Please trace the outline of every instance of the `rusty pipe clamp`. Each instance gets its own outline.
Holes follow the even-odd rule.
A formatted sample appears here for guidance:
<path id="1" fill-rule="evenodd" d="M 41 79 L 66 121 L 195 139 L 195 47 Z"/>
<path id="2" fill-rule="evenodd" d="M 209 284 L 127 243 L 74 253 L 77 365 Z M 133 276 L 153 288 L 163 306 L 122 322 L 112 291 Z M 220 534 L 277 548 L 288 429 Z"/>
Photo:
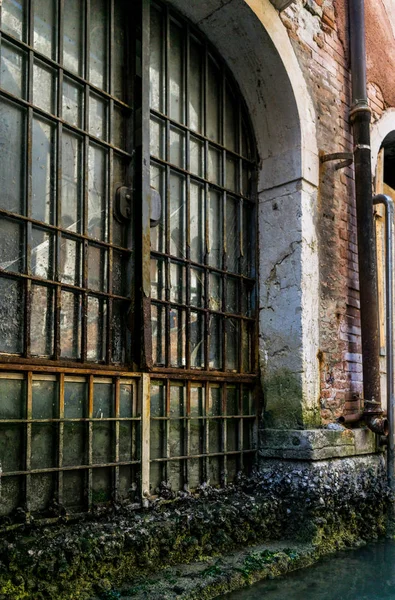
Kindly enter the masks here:
<path id="1" fill-rule="evenodd" d="M 364 407 L 363 418 L 370 430 L 377 434 L 387 436 L 389 432 L 389 426 L 388 419 L 383 416 L 383 411 L 380 402 L 373 399 L 371 400 L 364 400 Z"/>

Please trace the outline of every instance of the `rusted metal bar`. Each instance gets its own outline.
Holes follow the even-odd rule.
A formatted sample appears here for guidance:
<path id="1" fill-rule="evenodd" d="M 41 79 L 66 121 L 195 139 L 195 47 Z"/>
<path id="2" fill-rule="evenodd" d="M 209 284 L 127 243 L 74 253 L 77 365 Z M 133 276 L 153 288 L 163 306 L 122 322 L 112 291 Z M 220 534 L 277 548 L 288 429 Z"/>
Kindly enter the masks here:
<path id="1" fill-rule="evenodd" d="M 124 419 L 120 419 L 120 378 L 116 376 L 115 380 L 114 393 L 114 414 L 115 418 L 114 429 L 114 458 L 116 463 L 119 463 L 120 455 L 120 421 Z M 119 492 L 119 466 L 114 467 L 113 490 L 113 496 L 114 500 L 118 500 Z"/>
<path id="2" fill-rule="evenodd" d="M 59 505 L 63 505 L 63 461 L 64 439 L 64 417 L 65 413 L 64 392 L 64 384 L 65 382 L 64 373 L 59 373 L 59 388 L 58 392 L 59 396 L 59 408 L 58 412 L 59 416 L 58 435 L 58 473 L 58 479 L 57 498 Z"/>
<path id="3" fill-rule="evenodd" d="M 148 374 L 142 374 L 139 383 L 139 400 L 141 408 L 141 495 L 143 499 L 149 497 L 150 487 L 150 405 L 150 378 Z"/>

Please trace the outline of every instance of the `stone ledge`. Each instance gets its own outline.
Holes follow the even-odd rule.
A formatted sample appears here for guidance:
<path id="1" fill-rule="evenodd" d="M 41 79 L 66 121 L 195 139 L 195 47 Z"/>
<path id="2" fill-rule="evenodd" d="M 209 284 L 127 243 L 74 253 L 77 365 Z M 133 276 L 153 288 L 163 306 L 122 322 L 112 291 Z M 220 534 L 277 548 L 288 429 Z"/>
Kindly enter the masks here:
<path id="1" fill-rule="evenodd" d="M 376 437 L 370 430 L 364 428 L 352 430 L 348 429 L 340 430 L 292 430 L 264 429 L 261 433 L 259 455 L 261 459 L 274 458 L 313 461 L 335 458 L 349 457 L 377 453 Z"/>

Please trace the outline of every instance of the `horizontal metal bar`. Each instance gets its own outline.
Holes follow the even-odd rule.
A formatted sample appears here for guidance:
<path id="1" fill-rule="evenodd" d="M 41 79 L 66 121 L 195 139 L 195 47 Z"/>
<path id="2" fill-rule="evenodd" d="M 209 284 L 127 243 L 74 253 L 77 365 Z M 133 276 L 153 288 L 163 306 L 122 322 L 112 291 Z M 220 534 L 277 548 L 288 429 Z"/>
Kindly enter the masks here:
<path id="1" fill-rule="evenodd" d="M 45 359 L 37 359 L 31 358 L 27 359 L 18 356 L 18 363 L 13 363 L 16 359 L 15 355 L 0 355 L 0 370 L 15 371 L 30 371 L 48 373 L 63 373 L 73 375 L 103 375 L 129 378 L 139 380 L 142 374 L 125 370 L 125 366 L 112 366 L 110 370 L 107 365 L 102 365 L 89 363 L 85 366 L 81 365 L 76 361 L 56 361 Z"/>
<path id="2" fill-rule="evenodd" d="M 156 417 L 151 416 L 151 420 L 156 421 L 186 421 L 203 420 L 201 421 L 219 420 L 224 419 L 229 420 L 246 419 L 255 420 L 256 415 L 248 415 L 241 414 L 237 415 L 214 415 L 192 416 L 168 417 Z M 0 419 L 0 423 L 2 422 Z M 21 422 L 20 420 L 17 422 Z"/>
<path id="3" fill-rule="evenodd" d="M 164 259 L 169 258 L 173 262 L 185 267 L 189 264 L 192 268 L 196 268 L 204 273 L 211 273 L 225 275 L 230 275 L 233 277 L 243 281 L 247 284 L 251 284 L 252 287 L 256 283 L 256 279 L 240 273 L 236 273 L 229 271 L 224 270 L 217 267 L 202 263 L 198 263 L 191 260 L 185 258 L 181 258 L 174 255 L 156 251 L 151 249 L 151 257 L 157 259 Z"/>
<path id="4" fill-rule="evenodd" d="M 170 306 L 171 308 L 184 309 L 184 310 L 188 308 L 193 312 L 195 312 L 203 314 L 207 313 L 220 316 L 224 316 L 228 318 L 232 318 L 236 319 L 240 321 L 246 321 L 252 323 L 256 323 L 256 317 L 250 317 L 240 314 L 221 312 L 223 311 L 214 311 L 208 308 L 196 307 L 190 304 L 182 304 L 166 300 L 152 299 L 152 304 L 157 305 Z"/>
<path id="5" fill-rule="evenodd" d="M 200 141 L 205 142 L 207 141 L 211 146 L 219 150 L 225 150 L 228 154 L 234 158 L 242 159 L 244 162 L 253 167 L 256 167 L 256 161 L 248 158 L 236 152 L 231 150 L 225 146 L 219 143 L 214 141 L 206 136 L 191 129 L 187 126 L 171 118 L 167 115 L 161 112 L 156 109 L 151 108 L 150 111 L 151 115 L 152 115 L 184 131 L 190 133 L 194 137 L 199 139 Z"/>
<path id="6" fill-rule="evenodd" d="M 166 379 L 187 380 L 200 382 L 211 381 L 226 382 L 235 383 L 233 382 L 249 383 L 254 384 L 258 377 L 258 374 L 254 373 L 240 373 L 229 371 L 205 371 L 194 369 L 188 370 L 180 368 L 162 367 L 153 367 L 150 373 L 151 379 L 152 382 L 159 379 Z"/>
<path id="7" fill-rule="evenodd" d="M 171 457 L 151 459 L 150 461 L 151 463 L 158 462 L 162 462 L 184 460 L 188 460 L 200 458 L 205 458 L 226 456 L 233 455 L 251 454 L 257 452 L 257 449 L 247 449 L 242 451 L 241 450 L 224 452 L 212 453 L 198 454 L 194 455 Z"/>
<path id="8" fill-rule="evenodd" d="M 89 237 L 90 236 L 75 232 L 41 221 L 36 220 L 23 215 L 0 208 L 0 215 L 8 218 L 12 220 L 26 222 L 36 226 L 41 229 L 63 234 L 62 239 L 71 239 L 77 241 L 86 241 L 90 243 L 90 245 L 116 250 L 128 255 L 131 254 L 131 249 L 120 246 L 104 241 Z"/>
<path id="9" fill-rule="evenodd" d="M 65 471 L 86 470 L 93 468 L 95 469 L 98 468 L 122 466 L 137 465 L 141 464 L 141 461 L 122 461 L 124 462 L 112 463 L 104 463 L 88 465 L 81 465 L 61 467 L 38 469 L 26 470 L 22 471 L 2 472 L 2 477 L 19 476 L 35 474 L 56 473 L 61 471 Z"/>
<path id="10" fill-rule="evenodd" d="M 32 51 L 35 58 L 56 69 L 61 69 L 65 75 L 69 78 L 82 85 L 88 85 L 92 91 L 105 98 L 113 101 L 122 108 L 132 110 L 132 107 L 121 100 L 117 97 L 110 94 L 101 88 L 94 85 L 94 84 L 75 73 L 70 71 L 59 63 L 38 51 L 21 40 L 2 30 L 1 33 L 1 37 L 18 47 L 27 51 Z"/>
<path id="11" fill-rule="evenodd" d="M 24 424 L 28 423 L 35 424 L 69 423 L 81 423 L 98 422 L 102 423 L 109 422 L 117 422 L 121 421 L 130 422 L 140 422 L 142 417 L 106 417 L 102 418 L 92 417 L 90 418 L 63 418 L 41 419 L 0 419 L 0 424 Z"/>

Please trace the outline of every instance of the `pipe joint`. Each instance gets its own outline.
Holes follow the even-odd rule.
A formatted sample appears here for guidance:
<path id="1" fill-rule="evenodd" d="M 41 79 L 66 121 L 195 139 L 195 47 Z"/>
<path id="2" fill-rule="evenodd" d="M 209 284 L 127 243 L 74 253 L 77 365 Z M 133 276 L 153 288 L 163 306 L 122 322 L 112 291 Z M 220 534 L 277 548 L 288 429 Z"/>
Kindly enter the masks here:
<path id="1" fill-rule="evenodd" d="M 371 400 L 365 400 L 363 417 L 366 424 L 370 430 L 379 435 L 387 436 L 389 432 L 389 425 L 387 417 L 383 417 L 383 411 L 381 407 L 381 403 L 373 399 Z"/>

